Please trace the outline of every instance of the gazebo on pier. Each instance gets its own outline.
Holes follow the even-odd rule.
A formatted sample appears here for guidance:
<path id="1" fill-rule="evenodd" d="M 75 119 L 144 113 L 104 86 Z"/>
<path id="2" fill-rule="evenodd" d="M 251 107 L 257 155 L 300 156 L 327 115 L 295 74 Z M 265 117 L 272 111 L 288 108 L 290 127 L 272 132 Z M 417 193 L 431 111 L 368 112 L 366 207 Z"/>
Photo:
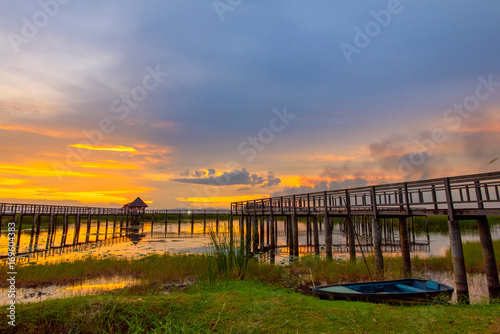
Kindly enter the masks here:
<path id="1" fill-rule="evenodd" d="M 128 203 L 124 205 L 122 209 L 131 210 L 133 210 L 138 213 L 144 213 L 145 209 L 149 206 L 139 197 L 138 197 L 132 202 Z"/>

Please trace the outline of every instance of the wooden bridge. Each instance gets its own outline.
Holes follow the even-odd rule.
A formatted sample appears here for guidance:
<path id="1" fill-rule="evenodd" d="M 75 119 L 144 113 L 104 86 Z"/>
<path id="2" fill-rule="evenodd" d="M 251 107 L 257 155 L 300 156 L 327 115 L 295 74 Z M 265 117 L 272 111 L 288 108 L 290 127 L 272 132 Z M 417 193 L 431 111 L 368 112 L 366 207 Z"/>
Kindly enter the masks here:
<path id="1" fill-rule="evenodd" d="M 459 300 L 468 300 L 468 288 L 460 229 L 460 220 L 477 220 L 490 296 L 496 298 L 500 297 L 500 285 L 488 220 L 487 216 L 500 216 L 500 172 L 489 173 L 370 186 L 267 198 L 231 203 L 232 216 L 240 216 L 240 231 L 246 230 L 246 235 L 241 234 L 241 242 L 246 244 L 247 249 L 257 249 L 259 244 L 259 233 L 265 233 L 263 220 L 267 217 L 268 225 L 267 233 L 271 235 L 271 249 L 276 247 L 275 234 L 276 216 L 283 216 L 289 233 L 288 244 L 293 254 L 299 256 L 298 231 L 298 217 L 305 217 L 312 220 L 315 250 L 319 254 L 318 219 L 323 219 L 325 227 L 325 245 L 327 257 L 332 258 L 332 230 L 331 218 L 336 217 L 344 220 L 348 227 L 349 248 L 351 260 L 355 261 L 356 255 L 355 233 L 352 222 L 360 217 L 370 218 L 373 235 L 373 248 L 376 268 L 379 274 L 383 274 L 382 238 L 380 221 L 384 218 L 399 218 L 399 234 L 405 274 L 411 277 L 411 263 L 407 219 L 414 216 L 426 216 L 443 215 L 448 217 L 449 236 L 457 289 Z M 259 230 L 259 216 L 261 221 Z"/>

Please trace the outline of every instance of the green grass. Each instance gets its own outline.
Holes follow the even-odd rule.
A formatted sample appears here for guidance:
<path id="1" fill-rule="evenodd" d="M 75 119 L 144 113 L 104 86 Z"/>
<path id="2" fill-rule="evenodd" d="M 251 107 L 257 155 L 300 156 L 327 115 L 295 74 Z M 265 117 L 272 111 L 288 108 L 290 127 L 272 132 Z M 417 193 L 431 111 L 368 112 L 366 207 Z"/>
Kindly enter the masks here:
<path id="1" fill-rule="evenodd" d="M 46 264 L 17 267 L 17 287 L 28 287 L 50 285 L 67 285 L 79 283 L 86 279 L 117 276 L 138 278 L 149 284 L 153 285 L 165 282 L 180 282 L 186 280 L 193 280 L 202 272 L 206 271 L 208 266 L 207 256 L 197 255 L 175 255 L 165 254 L 161 255 L 153 255 L 137 260 L 113 258 L 98 259 L 90 257 L 72 262 L 64 262 L 57 264 Z M 0 287 L 6 287 L 7 271 L 5 267 L 0 267 Z"/>
<path id="2" fill-rule="evenodd" d="M 17 306 L 17 327 L 13 330 L 3 319 L 0 323 L 0 332 L 5 333 L 150 333 L 368 333 L 495 333 L 500 331 L 500 304 L 471 306 L 458 305 L 442 306 L 390 306 L 357 302 L 325 301 L 295 293 L 285 288 L 269 286 L 258 282 L 242 281 L 230 281 L 204 287 L 194 287 L 186 292 L 177 292 L 170 295 L 131 295 L 126 292 L 109 295 L 78 297 Z M 1 308 L 0 318 L 6 319 L 6 308 Z"/>

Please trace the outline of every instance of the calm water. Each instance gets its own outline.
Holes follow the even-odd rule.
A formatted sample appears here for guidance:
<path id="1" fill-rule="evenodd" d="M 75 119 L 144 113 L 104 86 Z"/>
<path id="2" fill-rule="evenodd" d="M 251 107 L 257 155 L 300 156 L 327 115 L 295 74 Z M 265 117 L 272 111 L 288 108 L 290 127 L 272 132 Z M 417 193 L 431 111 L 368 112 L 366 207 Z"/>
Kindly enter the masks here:
<path id="1" fill-rule="evenodd" d="M 155 224 L 152 232 L 150 223 L 145 223 L 143 229 L 144 234 L 138 242 L 133 242 L 126 237 L 118 238 L 111 238 L 112 229 L 108 228 L 108 237 L 105 236 L 106 227 L 101 223 L 98 236 L 97 223 L 93 221 L 90 232 L 91 244 L 54 250 L 47 253 L 43 252 L 29 259 L 22 259 L 21 263 L 32 262 L 42 263 L 47 262 L 69 261 L 82 258 L 90 255 L 104 257 L 141 257 L 155 253 L 205 253 L 209 251 L 211 243 L 208 232 L 216 230 L 216 220 L 208 220 L 204 230 L 203 222 L 195 222 L 193 230 L 190 223 L 182 223 L 179 234 L 178 224 L 168 224 L 166 232 L 163 224 Z M 421 256 L 444 255 L 449 246 L 449 238 L 447 234 L 439 233 L 430 233 L 429 235 L 421 233 L 415 233 L 415 243 L 412 247 L 412 254 Z M 341 231 L 339 226 L 335 225 L 333 234 L 334 256 L 338 258 L 346 257 L 348 252 L 345 234 Z M 302 255 L 314 250 L 310 247 L 305 247 L 307 242 L 306 224 L 299 223 L 299 244 L 305 246 L 300 249 Z M 399 254 L 399 237 L 396 230 L 394 235 L 388 235 L 387 242 L 396 245 L 395 247 L 387 246 L 384 251 L 387 256 L 391 254 Z M 19 252 L 26 252 L 30 246 L 30 228 L 23 232 Z M 278 221 L 278 245 L 285 245 L 286 239 L 283 222 Z M 462 241 L 474 241 L 479 239 L 477 231 L 462 231 Z M 3 233 L 0 238 L 0 255 L 5 255 L 7 251 L 7 236 Z M 47 240 L 47 230 L 41 230 L 38 249 L 45 249 Z M 500 226 L 492 226 L 492 236 L 494 240 L 500 239 Z M 57 247 L 62 239 L 62 229 L 58 228 L 53 240 Z M 67 238 L 68 246 L 73 239 L 75 232 L 74 228 L 70 225 Z M 227 222 L 220 221 L 219 232 L 227 234 Z M 234 239 L 239 240 L 238 221 L 234 220 Z M 79 241 L 85 240 L 86 229 L 82 228 L 80 232 Z M 324 243 L 324 230 L 320 230 L 320 243 Z M 281 255 L 286 256 L 288 251 L 286 247 L 281 247 Z M 365 252 L 369 252 L 371 247 L 367 246 L 363 248 Z M 361 236 L 359 240 L 363 244 L 365 239 Z M 359 244 L 356 239 L 357 249 Z M 119 230 L 114 231 L 118 234 Z"/>

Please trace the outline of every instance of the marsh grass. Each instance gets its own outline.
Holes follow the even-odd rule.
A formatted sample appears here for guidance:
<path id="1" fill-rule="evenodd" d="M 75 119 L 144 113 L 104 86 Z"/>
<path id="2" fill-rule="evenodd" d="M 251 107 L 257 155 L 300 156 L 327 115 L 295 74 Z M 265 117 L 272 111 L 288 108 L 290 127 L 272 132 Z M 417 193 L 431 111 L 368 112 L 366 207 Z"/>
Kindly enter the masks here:
<path id="1" fill-rule="evenodd" d="M 204 255 L 169 254 L 153 255 L 139 259 L 106 258 L 102 259 L 90 257 L 72 262 L 65 262 L 57 264 L 46 264 L 17 267 L 17 287 L 31 287 L 53 285 L 69 285 L 78 284 L 88 280 L 106 277 L 119 277 L 140 279 L 145 286 L 158 287 L 165 283 L 174 282 L 196 281 L 202 284 L 212 284 L 216 282 L 236 279 L 258 281 L 273 285 L 305 290 L 314 285 L 339 283 L 350 281 L 365 281 L 382 277 L 370 277 L 370 272 L 375 273 L 373 255 L 368 255 L 367 260 L 368 270 L 364 262 L 359 260 L 357 262 L 328 260 L 323 257 L 307 256 L 297 259 L 287 266 L 275 265 L 260 261 L 251 256 L 247 256 L 239 245 L 213 233 L 211 235 L 213 248 L 210 254 Z M 453 271 L 451 256 L 449 252 L 445 255 L 425 258 L 412 257 L 412 268 L 414 272 L 433 272 Z M 468 273 L 480 273 L 484 271 L 480 242 L 464 242 L 464 249 L 466 266 Z M 402 257 L 386 257 L 384 261 L 385 279 L 403 278 Z M 0 287 L 7 287 L 7 271 L 5 267 L 0 266 Z M 493 241 L 497 260 L 500 255 L 500 240 Z M 500 261 L 497 262 L 500 271 Z"/>
<path id="2" fill-rule="evenodd" d="M 209 234 L 212 245 L 209 258 L 209 269 L 211 273 L 216 272 L 218 277 L 223 277 L 240 279 L 245 277 L 251 257 L 250 255 L 246 254 L 243 246 L 233 240 L 231 240 L 225 235 L 218 234 L 211 230 Z"/>
<path id="3" fill-rule="evenodd" d="M 391 306 L 358 302 L 326 301 L 294 293 L 288 289 L 242 280 L 234 280 L 170 295 L 142 295 L 130 296 L 110 295 L 78 297 L 21 305 L 17 310 L 17 328 L 9 327 L 5 321 L 0 322 L 0 332 L 5 333 L 208 333 L 394 333 L 497 333 L 500 329 L 498 319 L 500 304 L 467 306 L 462 305 L 400 306 Z M 3 307 L 0 311 L 0 317 L 5 318 L 7 310 Z"/>

